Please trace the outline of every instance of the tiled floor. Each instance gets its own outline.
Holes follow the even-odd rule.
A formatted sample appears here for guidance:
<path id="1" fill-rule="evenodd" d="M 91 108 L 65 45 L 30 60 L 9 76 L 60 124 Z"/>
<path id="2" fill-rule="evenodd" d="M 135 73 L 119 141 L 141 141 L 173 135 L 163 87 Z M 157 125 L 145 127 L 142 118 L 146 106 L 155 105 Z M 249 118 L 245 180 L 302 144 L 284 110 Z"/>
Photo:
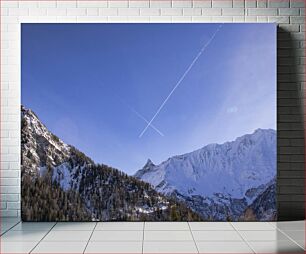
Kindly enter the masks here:
<path id="1" fill-rule="evenodd" d="M 1 253 L 125 253 L 212 253 L 305 253 L 305 221 L 283 222 L 189 222 L 109 222 L 87 223 L 23 223 L 16 219 L 8 218 L 1 218 Z"/>

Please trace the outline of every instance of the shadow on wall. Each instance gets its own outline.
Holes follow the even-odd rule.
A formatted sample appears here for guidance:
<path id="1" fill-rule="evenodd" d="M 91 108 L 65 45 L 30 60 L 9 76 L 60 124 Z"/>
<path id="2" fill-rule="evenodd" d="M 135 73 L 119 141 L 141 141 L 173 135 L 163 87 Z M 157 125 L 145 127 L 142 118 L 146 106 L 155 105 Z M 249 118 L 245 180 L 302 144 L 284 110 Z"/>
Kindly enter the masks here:
<path id="1" fill-rule="evenodd" d="M 277 55 L 278 59 L 277 68 L 277 157 L 277 196 L 278 220 L 300 220 L 305 218 L 305 157 L 304 159 L 305 152 L 304 143 L 305 145 L 304 124 L 304 111 L 303 107 L 304 103 L 304 90 L 305 74 L 303 73 L 304 67 L 301 62 L 301 56 L 300 51 L 304 51 L 300 44 L 303 40 L 296 40 L 291 33 L 282 28 L 278 28 L 277 35 Z"/>

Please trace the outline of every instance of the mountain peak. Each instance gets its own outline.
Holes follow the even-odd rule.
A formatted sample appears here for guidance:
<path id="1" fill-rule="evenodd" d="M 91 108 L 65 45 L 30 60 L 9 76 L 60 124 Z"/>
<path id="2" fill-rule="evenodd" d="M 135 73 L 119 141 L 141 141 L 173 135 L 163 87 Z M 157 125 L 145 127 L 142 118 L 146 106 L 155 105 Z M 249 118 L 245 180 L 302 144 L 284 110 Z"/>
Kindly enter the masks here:
<path id="1" fill-rule="evenodd" d="M 141 170 L 136 173 L 136 176 L 148 182 L 154 186 L 158 186 L 157 190 L 164 193 L 168 193 L 171 190 L 175 189 L 182 194 L 189 195 L 191 185 L 194 189 L 193 194 L 208 196 L 214 195 L 214 193 L 224 192 L 236 198 L 241 198 L 249 187 L 256 187 L 265 183 L 275 176 L 276 168 L 276 131 L 271 129 L 258 129 L 251 134 L 246 134 L 232 141 L 221 144 L 211 144 L 192 152 L 179 156 L 174 156 L 158 165 L 153 165 L 148 161 L 146 165 Z M 168 183 L 162 185 L 160 183 Z"/>
<path id="2" fill-rule="evenodd" d="M 152 159 L 148 159 L 146 163 L 143 168 L 152 167 L 150 166 L 155 166 L 155 164 L 150 160 Z"/>

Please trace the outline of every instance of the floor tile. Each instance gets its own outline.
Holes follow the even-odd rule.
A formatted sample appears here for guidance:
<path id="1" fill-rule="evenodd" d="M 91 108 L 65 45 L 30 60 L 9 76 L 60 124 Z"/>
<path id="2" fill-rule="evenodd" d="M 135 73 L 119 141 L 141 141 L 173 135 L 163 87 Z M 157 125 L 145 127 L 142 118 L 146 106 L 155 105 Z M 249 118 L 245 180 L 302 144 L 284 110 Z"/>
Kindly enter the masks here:
<path id="1" fill-rule="evenodd" d="M 141 241 L 139 242 L 89 242 L 89 243 L 86 249 L 85 253 L 142 253 L 142 243 Z"/>
<path id="2" fill-rule="evenodd" d="M 198 242 L 196 243 L 200 253 L 253 253 L 252 249 L 243 241 L 237 242 L 208 242 L 204 241 L 206 242 Z"/>
<path id="3" fill-rule="evenodd" d="M 235 230 L 229 222 L 189 222 L 189 223 L 191 230 L 208 230 L 231 231 Z"/>
<path id="4" fill-rule="evenodd" d="M 34 248 L 37 243 L 38 242 L 1 242 L 1 249 L 0 253 L 28 253 Z"/>
<path id="5" fill-rule="evenodd" d="M 290 241 L 270 241 L 258 242 L 254 242 L 250 241 L 252 242 L 248 242 L 253 249 L 254 249 L 256 253 L 284 253 L 289 254 L 300 253 L 304 253 L 304 250 L 292 242 Z"/>
<path id="6" fill-rule="evenodd" d="M 305 221 L 285 221 L 283 222 L 274 222 L 270 223 L 272 224 L 278 228 L 282 230 L 304 230 L 305 232 Z"/>
<path id="7" fill-rule="evenodd" d="M 289 236 L 291 239 L 292 240 L 296 242 L 303 248 L 305 248 L 305 231 L 295 230 L 291 230 L 293 231 L 282 231 L 285 235 Z"/>
<path id="8" fill-rule="evenodd" d="M 17 231 L 48 231 L 56 224 L 53 222 L 50 223 L 46 222 L 23 222 L 19 223 L 14 227 L 10 230 Z"/>
<path id="9" fill-rule="evenodd" d="M 190 254 L 194 253 L 198 253 L 197 250 L 195 243 L 192 241 L 188 241 L 190 242 L 144 242 L 143 249 L 143 253 L 151 253 L 149 254 L 155 253 L 153 254 L 162 253 L 176 253 L 174 254 L 181 253 L 186 253 Z"/>
<path id="10" fill-rule="evenodd" d="M 21 221 L 21 220 L 20 218 L 10 217 L 2 217 L 1 216 L 0 221 L 1 226 L 3 223 L 17 223 Z"/>
<path id="11" fill-rule="evenodd" d="M 74 230 L 79 231 L 83 230 L 88 231 L 93 230 L 96 224 L 96 222 L 58 222 L 54 227 L 52 230 L 53 231 L 72 231 Z"/>
<path id="12" fill-rule="evenodd" d="M 83 253 L 84 250 L 86 246 L 87 242 L 40 242 L 36 248 L 34 249 L 32 253 L 78 253 Z"/>
<path id="13" fill-rule="evenodd" d="M 98 222 L 97 226 L 96 226 L 95 230 L 105 230 L 109 231 L 116 230 L 114 231 L 126 230 L 130 231 L 134 230 L 138 230 L 142 231 L 144 226 L 144 222 Z"/>
<path id="14" fill-rule="evenodd" d="M 243 238 L 247 241 L 276 241 L 289 240 L 284 234 L 276 230 L 272 231 L 239 231 L 239 232 Z"/>
<path id="15" fill-rule="evenodd" d="M 193 240 L 192 235 L 190 231 L 177 231 L 171 230 L 173 231 L 168 231 L 162 230 L 164 231 L 145 231 L 144 234 L 144 240 L 147 241 L 191 241 Z"/>
<path id="16" fill-rule="evenodd" d="M 275 230 L 275 226 L 274 228 L 269 222 L 233 222 L 231 223 L 236 230 L 262 230 L 260 231 L 267 230 Z"/>
<path id="17" fill-rule="evenodd" d="M 145 226 L 144 229 L 147 230 L 168 230 L 166 231 L 173 230 L 190 230 L 189 226 L 187 222 L 145 222 Z"/>
<path id="18" fill-rule="evenodd" d="M 75 231 L 77 230 L 69 231 L 53 231 L 53 230 L 49 232 L 43 240 L 43 241 L 50 242 L 52 241 L 57 242 L 63 242 L 67 241 L 69 242 L 88 241 L 92 232 L 93 231 Z M 17 231 L 16 231 L 14 232 L 19 232 Z"/>
<path id="19" fill-rule="evenodd" d="M 236 231 L 192 231 L 193 236 L 196 242 L 197 241 L 242 241 L 242 239 Z"/>
<path id="20" fill-rule="evenodd" d="M 0 227 L 1 231 L 1 234 L 9 230 L 15 226 L 16 224 L 17 226 L 19 222 L 5 222 L 1 223 Z"/>
<path id="21" fill-rule="evenodd" d="M 142 241 L 143 237 L 143 231 L 94 231 L 90 240 L 91 241 L 98 241 L 96 242 L 103 241 Z"/>
<path id="22" fill-rule="evenodd" d="M 1 241 L 12 242 L 30 242 L 39 241 L 45 236 L 47 232 L 35 231 L 12 231 L 10 230 L 2 236 L 1 237 Z"/>

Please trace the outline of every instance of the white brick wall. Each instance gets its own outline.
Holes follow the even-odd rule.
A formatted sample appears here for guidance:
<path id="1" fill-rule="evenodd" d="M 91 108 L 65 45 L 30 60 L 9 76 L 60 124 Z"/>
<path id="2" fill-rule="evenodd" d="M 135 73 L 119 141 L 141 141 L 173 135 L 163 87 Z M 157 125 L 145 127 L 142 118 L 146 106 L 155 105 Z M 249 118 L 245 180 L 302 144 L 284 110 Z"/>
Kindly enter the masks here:
<path id="1" fill-rule="evenodd" d="M 1 112 L 1 216 L 20 216 L 20 210 L 20 109 L 20 30 L 19 23 L 24 22 L 157 22 L 276 22 L 281 24 L 282 31 L 289 31 L 279 38 L 279 65 L 289 66 L 288 64 L 294 65 L 298 82 L 304 81 L 305 53 L 304 33 L 305 29 L 305 5 L 304 0 L 175 0 L 137 0 L 121 1 L 115 0 L 101 1 L 15 1 L 1 0 L 1 7 Z M 290 51 L 285 51 L 286 47 L 295 47 L 296 58 L 292 59 Z M 284 78 L 285 83 L 289 77 L 281 76 L 280 79 Z M 300 83 L 302 88 L 305 83 Z M 290 34 L 292 39 L 288 38 Z"/>

